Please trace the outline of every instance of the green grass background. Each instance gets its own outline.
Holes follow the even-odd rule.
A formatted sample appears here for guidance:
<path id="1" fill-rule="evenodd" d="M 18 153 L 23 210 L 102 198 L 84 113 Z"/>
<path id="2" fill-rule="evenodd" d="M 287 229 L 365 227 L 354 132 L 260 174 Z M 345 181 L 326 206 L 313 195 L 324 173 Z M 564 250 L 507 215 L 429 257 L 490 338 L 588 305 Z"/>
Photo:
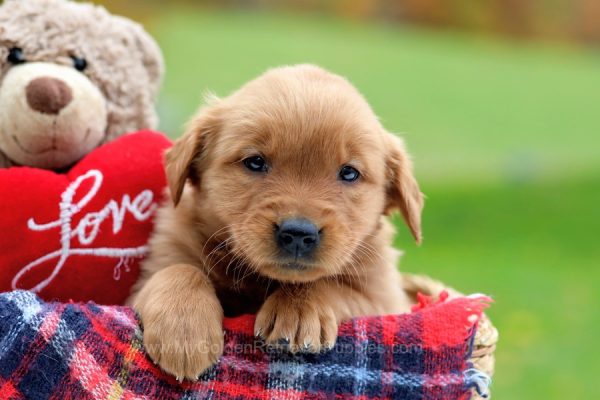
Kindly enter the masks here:
<path id="1" fill-rule="evenodd" d="M 183 124 L 201 102 L 202 92 L 208 89 L 224 96 L 269 67 L 304 62 L 316 63 L 346 76 L 363 92 L 388 129 L 403 134 L 415 159 L 417 175 L 428 198 L 424 216 L 424 245 L 415 247 L 401 223 L 396 244 L 406 252 L 400 269 L 432 275 L 466 293 L 481 292 L 492 295 L 497 303 L 488 312 L 500 332 L 493 392 L 497 399 L 561 399 L 600 398 L 598 351 L 600 260 L 600 55 L 590 50 L 543 43 L 513 43 L 497 39 L 471 37 L 464 34 L 426 31 L 344 21 L 322 16 L 183 9 L 164 6 L 160 14 L 144 16 L 148 29 L 157 37 L 166 57 L 167 73 L 160 103 L 163 130 L 175 137 L 181 134 Z"/>

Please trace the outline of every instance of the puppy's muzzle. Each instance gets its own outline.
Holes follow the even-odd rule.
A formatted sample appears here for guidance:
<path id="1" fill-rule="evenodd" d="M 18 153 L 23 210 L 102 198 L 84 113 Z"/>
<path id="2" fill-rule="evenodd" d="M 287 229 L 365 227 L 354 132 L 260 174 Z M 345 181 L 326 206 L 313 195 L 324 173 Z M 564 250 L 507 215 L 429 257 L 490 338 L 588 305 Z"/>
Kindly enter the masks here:
<path id="1" fill-rule="evenodd" d="M 314 223 L 306 219 L 300 218 L 293 218 L 282 221 L 275 229 L 275 239 L 278 247 L 284 256 L 291 256 L 295 259 L 310 258 L 318 247 L 321 239 L 321 232 Z"/>

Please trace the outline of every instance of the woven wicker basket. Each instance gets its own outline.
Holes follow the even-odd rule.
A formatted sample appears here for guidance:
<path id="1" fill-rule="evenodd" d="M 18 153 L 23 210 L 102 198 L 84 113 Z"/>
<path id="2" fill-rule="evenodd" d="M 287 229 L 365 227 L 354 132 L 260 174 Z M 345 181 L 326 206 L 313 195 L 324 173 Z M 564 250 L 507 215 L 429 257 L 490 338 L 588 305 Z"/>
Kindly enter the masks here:
<path id="1" fill-rule="evenodd" d="M 475 338 L 474 346 L 471 361 L 475 368 L 486 373 L 491 377 L 494 372 L 495 358 L 494 353 L 498 339 L 498 331 L 492 324 L 488 317 L 484 314 L 479 323 Z M 461 296 L 462 294 L 455 290 L 446 286 L 442 283 L 425 276 L 419 275 L 403 274 L 403 284 L 404 288 L 409 295 L 416 303 L 416 296 L 418 292 L 430 296 L 438 297 L 440 292 L 445 290 L 449 293 L 450 297 Z M 482 399 L 474 391 L 472 399 Z"/>

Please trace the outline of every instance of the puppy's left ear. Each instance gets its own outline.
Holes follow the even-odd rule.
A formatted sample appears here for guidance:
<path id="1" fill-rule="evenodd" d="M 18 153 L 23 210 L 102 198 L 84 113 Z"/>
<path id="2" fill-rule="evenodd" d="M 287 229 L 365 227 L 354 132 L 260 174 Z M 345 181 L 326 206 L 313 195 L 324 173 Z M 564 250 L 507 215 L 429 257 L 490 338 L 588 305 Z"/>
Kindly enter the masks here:
<path id="1" fill-rule="evenodd" d="M 389 214 L 393 211 L 400 210 L 403 217 L 417 243 L 421 243 L 422 236 L 421 231 L 421 215 L 424 204 L 424 196 L 421 192 L 418 184 L 413 174 L 412 163 L 405 148 L 404 143 L 400 138 L 392 134 L 386 133 L 386 140 L 388 147 L 388 153 L 386 158 L 387 176 L 388 181 L 385 214 Z"/>

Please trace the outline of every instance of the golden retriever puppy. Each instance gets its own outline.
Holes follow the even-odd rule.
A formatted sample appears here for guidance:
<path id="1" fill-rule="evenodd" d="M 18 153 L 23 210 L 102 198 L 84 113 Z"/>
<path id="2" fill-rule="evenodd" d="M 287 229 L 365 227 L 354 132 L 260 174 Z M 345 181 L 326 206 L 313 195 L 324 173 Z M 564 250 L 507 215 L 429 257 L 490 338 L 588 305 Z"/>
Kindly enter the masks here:
<path id="1" fill-rule="evenodd" d="M 318 352 L 334 346 L 339 322 L 357 316 L 406 312 L 410 306 L 400 286 L 396 263 L 397 253 L 391 246 L 393 231 L 384 216 L 399 208 L 416 241 L 420 241 L 423 197 L 413 176 L 411 163 L 400 139 L 386 132 L 363 97 L 347 80 L 313 65 L 273 68 L 225 99 L 212 99 L 192 120 L 186 133 L 166 155 L 166 170 L 172 202 L 159 210 L 147 260 L 129 301 L 142 317 L 145 348 L 154 361 L 175 377 L 194 379 L 218 360 L 223 348 L 222 317 L 256 312 L 255 332 L 269 344 L 283 346 L 292 351 Z"/>

